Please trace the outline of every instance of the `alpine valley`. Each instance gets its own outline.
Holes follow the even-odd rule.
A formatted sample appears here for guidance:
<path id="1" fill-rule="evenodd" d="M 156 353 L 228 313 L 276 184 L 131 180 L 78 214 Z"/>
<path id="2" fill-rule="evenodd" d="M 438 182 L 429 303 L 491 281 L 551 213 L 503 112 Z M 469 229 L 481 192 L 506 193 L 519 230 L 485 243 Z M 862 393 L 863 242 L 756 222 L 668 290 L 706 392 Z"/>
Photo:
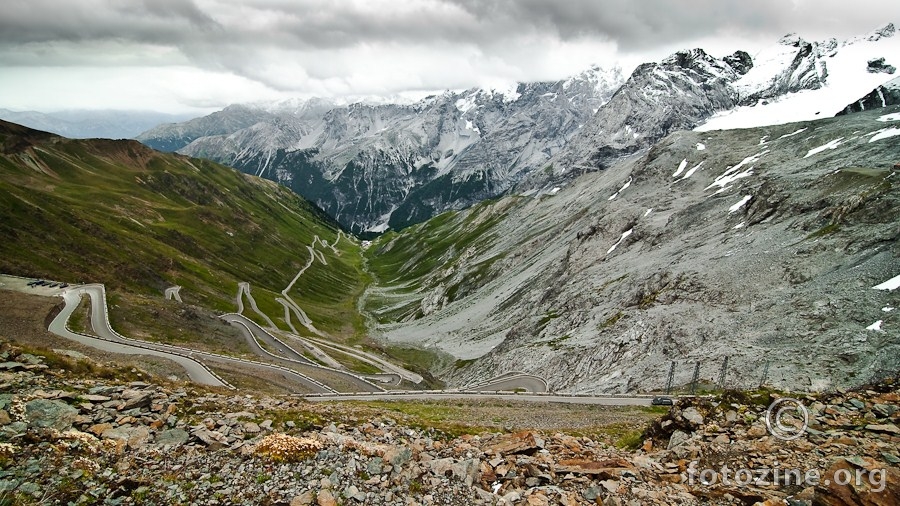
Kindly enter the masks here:
<path id="1" fill-rule="evenodd" d="M 626 78 L 620 69 L 596 66 L 566 80 L 519 84 L 511 89 L 450 91 L 409 104 L 341 104 L 317 99 L 230 107 L 200 119 L 157 127 L 139 136 L 145 146 L 180 154 L 164 155 L 132 142 L 71 141 L 4 124 L 5 195 L 7 215 L 28 227 L 4 226 L 7 271 L 35 276 L 102 281 L 125 294 L 119 302 L 134 311 L 126 330 L 140 332 L 139 324 L 166 325 L 161 298 L 184 286 L 185 300 L 218 312 L 252 306 L 251 322 L 306 348 L 305 360 L 332 367 L 315 369 L 331 390 L 369 383 L 346 372 L 396 378 L 397 384 L 469 386 L 509 372 L 542 377 L 552 391 L 568 393 L 634 393 L 663 388 L 670 368 L 677 386 L 699 380 L 749 388 L 762 383 L 812 390 L 859 384 L 900 367 L 898 272 L 900 128 L 895 79 L 900 40 L 891 24 L 866 35 L 843 41 L 810 42 L 790 34 L 755 56 L 741 51 L 720 58 L 698 48 L 639 66 Z M 95 227 L 72 236 L 52 232 L 72 219 Z M 34 198 L 45 193 L 59 203 L 51 214 Z M 112 310 L 114 322 L 129 321 L 124 309 Z M 309 199 L 328 215 L 290 193 L 284 186 Z M 231 328 L 226 338 L 241 343 L 241 333 Z M 223 341 L 204 344 L 211 351 L 223 351 Z M 384 351 L 406 369 L 383 362 Z M 190 347 L 189 337 L 166 338 Z M 58 263 L 70 251 L 82 258 Z M 247 173 L 239 177 L 218 162 Z M 190 322 L 172 317 L 181 329 Z"/>
<path id="2" fill-rule="evenodd" d="M 359 304 L 379 341 L 427 352 L 432 373 L 455 386 L 472 384 L 503 372 L 522 371 L 546 378 L 552 390 L 584 393 L 641 391 L 662 386 L 672 361 L 675 384 L 688 384 L 694 371 L 705 382 L 728 377 L 734 386 L 750 387 L 763 381 L 809 389 L 855 384 L 900 367 L 895 323 L 897 259 L 897 127 L 895 66 L 900 40 L 892 23 L 866 35 L 842 41 L 809 42 L 792 33 L 754 56 L 740 51 L 719 59 L 700 49 L 681 51 L 659 62 L 640 65 L 626 80 L 619 70 L 596 67 L 562 82 L 522 83 L 514 89 L 449 92 L 407 105 L 335 104 L 320 100 L 233 107 L 186 123 L 156 127 L 139 138 L 148 145 L 213 159 L 282 183 L 315 202 L 348 229 L 359 234 L 382 232 L 364 253 L 374 281 Z"/>

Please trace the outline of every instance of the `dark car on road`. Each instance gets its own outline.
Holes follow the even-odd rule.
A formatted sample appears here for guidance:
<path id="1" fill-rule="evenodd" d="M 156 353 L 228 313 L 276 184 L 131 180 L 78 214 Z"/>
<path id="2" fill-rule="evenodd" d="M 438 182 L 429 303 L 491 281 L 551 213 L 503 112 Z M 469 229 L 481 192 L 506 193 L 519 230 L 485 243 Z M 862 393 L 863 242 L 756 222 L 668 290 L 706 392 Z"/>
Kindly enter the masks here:
<path id="1" fill-rule="evenodd" d="M 674 400 L 670 397 L 658 396 L 660 397 L 654 397 L 651 401 L 651 405 L 666 406 L 670 406 L 674 405 Z"/>

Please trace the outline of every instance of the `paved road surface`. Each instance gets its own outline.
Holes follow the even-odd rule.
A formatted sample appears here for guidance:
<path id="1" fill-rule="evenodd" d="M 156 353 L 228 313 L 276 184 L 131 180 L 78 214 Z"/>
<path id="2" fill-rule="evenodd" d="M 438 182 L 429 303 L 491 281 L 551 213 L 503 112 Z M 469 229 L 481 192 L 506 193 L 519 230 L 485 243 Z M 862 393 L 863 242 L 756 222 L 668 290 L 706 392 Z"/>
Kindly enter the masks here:
<path id="1" fill-rule="evenodd" d="M 235 324 L 251 335 L 248 341 L 256 352 L 277 363 L 282 366 L 313 376 L 319 371 L 326 371 L 331 375 L 337 375 L 345 382 L 354 386 L 357 392 L 379 392 L 383 389 L 359 376 L 344 371 L 323 367 L 313 363 L 289 347 L 285 346 L 254 322 L 241 315 L 229 314 L 221 317 L 230 323 Z M 255 339 L 262 341 L 271 346 L 276 350 L 289 350 L 294 353 L 283 352 L 281 356 L 277 356 L 260 347 Z M 302 360 L 292 359 L 298 355 Z"/>
<path id="2" fill-rule="evenodd" d="M 260 327 L 254 322 L 245 316 L 238 314 L 227 314 L 219 317 L 228 322 L 233 324 L 237 323 L 248 328 L 252 334 L 251 339 L 247 341 L 255 351 L 262 351 L 264 357 L 269 355 L 259 346 L 256 340 L 252 339 L 254 337 L 276 351 L 282 356 L 286 358 L 308 364 L 313 364 L 313 362 Z"/>
<path id="3" fill-rule="evenodd" d="M 164 352 L 112 341 L 120 341 L 108 327 L 108 320 L 106 326 L 94 324 L 95 331 L 103 340 L 74 333 L 66 329 L 66 323 L 80 302 L 82 293 L 86 290 L 76 289 L 67 291 L 62 295 L 66 304 L 62 311 L 51 323 L 48 330 L 55 334 L 107 352 L 136 355 L 148 355 L 161 357 L 169 359 L 182 366 L 192 381 L 205 385 L 220 386 L 227 386 L 200 363 L 190 358 L 168 352 Z M 95 290 L 87 290 L 92 297 L 92 309 L 93 307 L 92 323 L 106 321 L 101 315 L 105 317 L 102 303 L 98 304 L 94 297 Z"/>
<path id="4" fill-rule="evenodd" d="M 173 299 L 180 303 L 184 303 L 183 302 L 180 295 L 181 286 L 173 286 L 165 290 L 165 296 L 166 300 Z"/>
<path id="5" fill-rule="evenodd" d="M 308 338 L 304 341 L 310 342 L 311 341 L 320 346 L 323 346 L 339 352 L 345 353 L 379 368 L 384 371 L 395 374 L 416 384 L 420 384 L 424 379 L 421 375 L 405 369 L 383 359 L 377 356 L 355 348 L 335 343 L 329 343 L 319 339 L 314 339 Z"/>
<path id="6" fill-rule="evenodd" d="M 651 397 L 610 397 L 574 396 L 547 394 L 543 395 L 531 394 L 511 394 L 479 392 L 454 392 L 450 391 L 442 392 L 394 392 L 379 394 L 356 394 L 336 395 L 304 396 L 305 400 L 312 402 L 343 401 L 408 400 L 442 400 L 481 399 L 490 398 L 511 401 L 578 404 L 618 406 L 651 406 Z"/>

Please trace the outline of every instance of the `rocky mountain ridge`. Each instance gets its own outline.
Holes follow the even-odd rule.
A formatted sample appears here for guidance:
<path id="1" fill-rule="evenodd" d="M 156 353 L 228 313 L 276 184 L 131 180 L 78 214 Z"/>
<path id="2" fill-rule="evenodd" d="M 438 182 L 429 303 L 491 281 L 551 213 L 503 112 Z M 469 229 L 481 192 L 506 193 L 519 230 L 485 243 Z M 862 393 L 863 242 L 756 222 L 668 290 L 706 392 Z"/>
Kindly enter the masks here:
<path id="1" fill-rule="evenodd" d="M 354 232 L 382 232 L 389 224 L 396 228 L 425 219 L 449 207 L 460 208 L 504 192 L 521 173 L 541 166 L 564 146 L 567 139 L 610 97 L 624 78 L 618 68 L 607 70 L 596 67 L 559 82 L 522 83 L 508 90 L 471 89 L 461 92 L 448 92 L 411 104 L 353 104 L 336 108 L 333 103 L 313 100 L 287 110 L 235 106 L 214 115 L 180 125 L 161 126 L 138 137 L 149 146 L 214 159 L 254 174 L 281 182 L 313 201 Z"/>
<path id="2" fill-rule="evenodd" d="M 887 73 L 866 73 L 865 68 L 872 56 L 895 54 L 895 28 L 890 24 L 868 35 L 845 41 L 809 42 L 794 34 L 783 37 L 775 46 L 753 56 L 741 51 L 718 59 L 699 49 L 681 51 L 662 61 L 639 66 L 626 81 L 617 68 L 606 72 L 596 67 L 562 82 L 526 83 L 505 91 L 476 89 L 432 97 L 413 104 L 389 105 L 356 104 L 339 108 L 325 101 L 284 110 L 240 107 L 180 125 L 163 126 L 141 135 L 140 140 L 153 147 L 206 157 L 285 184 L 316 203 L 353 232 L 381 232 L 417 223 L 449 209 L 460 209 L 488 198 L 516 192 L 550 190 L 587 171 L 601 170 L 623 156 L 648 148 L 667 134 L 680 129 L 757 126 L 798 120 L 786 104 L 809 99 L 811 90 L 828 92 L 812 102 L 832 106 L 831 116 L 891 78 Z M 870 77 L 860 80 L 857 70 Z"/>

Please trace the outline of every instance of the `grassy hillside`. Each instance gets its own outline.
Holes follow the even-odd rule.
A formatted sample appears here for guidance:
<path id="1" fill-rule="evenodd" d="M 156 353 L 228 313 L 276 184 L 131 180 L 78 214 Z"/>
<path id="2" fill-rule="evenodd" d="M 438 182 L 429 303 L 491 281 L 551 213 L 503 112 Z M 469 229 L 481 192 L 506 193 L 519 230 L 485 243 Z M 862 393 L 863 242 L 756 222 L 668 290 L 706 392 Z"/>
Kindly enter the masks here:
<path id="1" fill-rule="evenodd" d="M 183 301 L 219 311 L 234 311 L 239 281 L 249 282 L 260 308 L 284 329 L 283 308 L 274 301 L 309 259 L 307 247 L 316 237 L 333 244 L 338 237 L 337 225 L 312 205 L 286 188 L 208 161 L 156 152 L 135 141 L 69 140 L 0 121 L 0 255 L 0 272 L 74 282 L 101 282 L 116 293 L 128 294 L 122 305 L 137 300 L 162 299 L 165 288 L 181 284 Z M 328 265 L 318 262 L 295 284 L 292 296 L 302 306 L 311 303 L 310 315 L 322 330 L 345 331 L 347 322 L 359 322 L 354 303 L 364 284 L 356 241 L 341 239 L 335 252 L 319 245 Z M 255 318 L 249 307 L 244 313 Z"/>

